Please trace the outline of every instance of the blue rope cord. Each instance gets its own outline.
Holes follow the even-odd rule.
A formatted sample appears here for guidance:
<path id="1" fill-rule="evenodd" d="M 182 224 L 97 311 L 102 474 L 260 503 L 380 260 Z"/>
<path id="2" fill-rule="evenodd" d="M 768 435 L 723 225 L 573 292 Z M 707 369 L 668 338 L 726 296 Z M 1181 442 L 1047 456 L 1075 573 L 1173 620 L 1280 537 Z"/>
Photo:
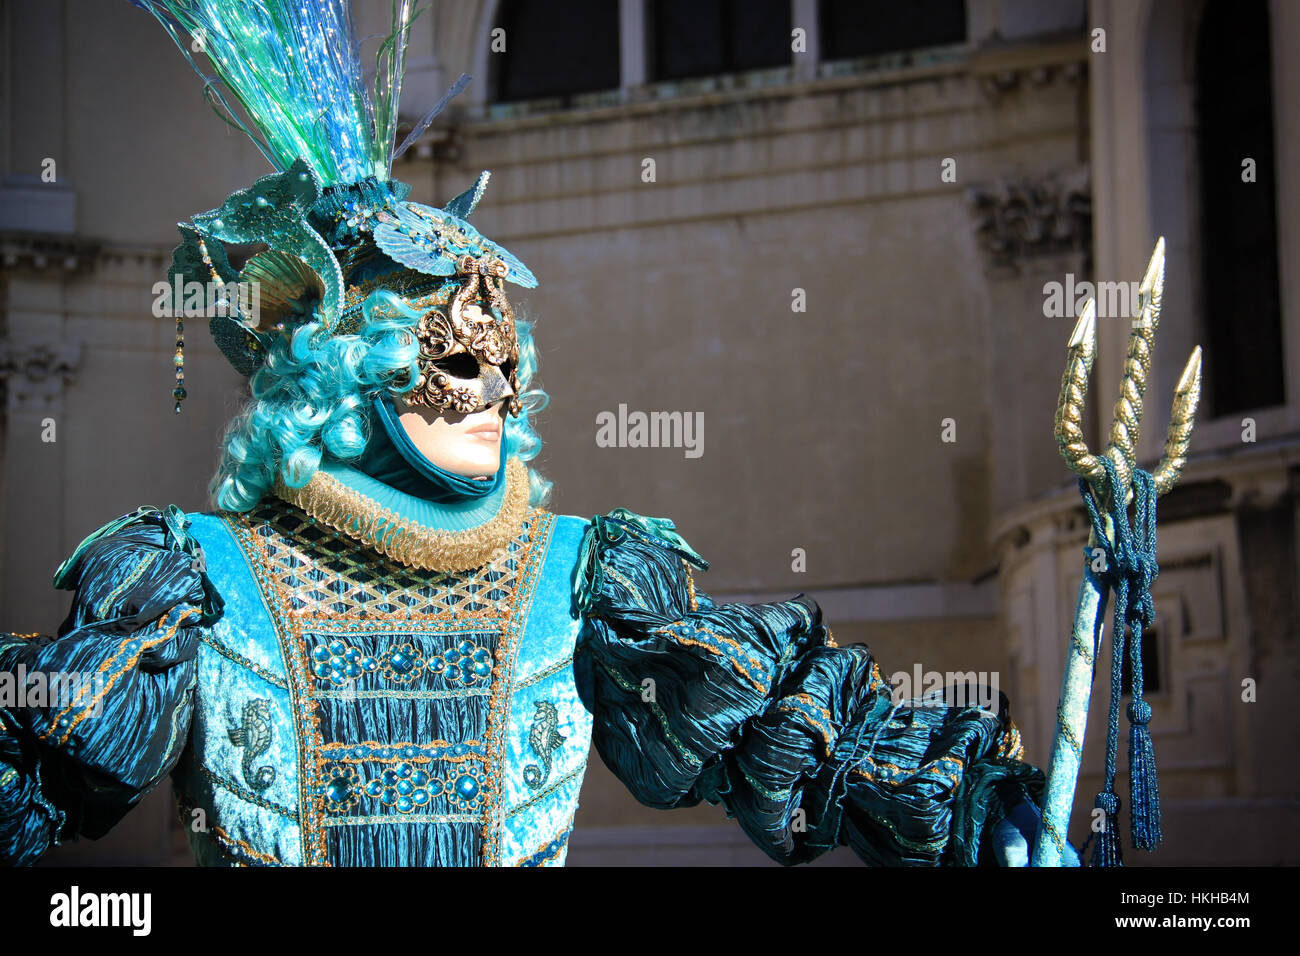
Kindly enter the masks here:
<path id="1" fill-rule="evenodd" d="M 1132 841 L 1135 848 L 1152 850 L 1162 839 L 1157 778 L 1153 749 L 1147 727 L 1152 713 L 1149 704 L 1142 699 L 1143 688 L 1141 650 L 1143 628 L 1154 624 L 1154 603 L 1149 590 L 1159 571 L 1156 559 L 1156 495 L 1153 476 L 1139 469 L 1134 469 L 1135 526 L 1129 524 L 1125 495 L 1112 461 L 1106 456 L 1098 457 L 1107 474 L 1106 508 L 1114 524 L 1114 544 L 1106 536 L 1102 518 L 1087 481 L 1080 478 L 1080 490 L 1098 545 L 1105 553 L 1105 567 L 1097 576 L 1103 587 L 1101 605 L 1104 609 L 1109 590 L 1114 590 L 1115 606 L 1111 648 L 1111 696 L 1109 704 L 1105 783 L 1094 804 L 1106 816 L 1092 860 L 1093 866 L 1123 866 L 1116 825 L 1121 802 L 1114 791 L 1119 735 L 1119 708 L 1123 693 L 1122 674 L 1127 626 L 1133 634 L 1130 649 L 1132 699 L 1127 710 L 1130 723 L 1129 751 Z"/>

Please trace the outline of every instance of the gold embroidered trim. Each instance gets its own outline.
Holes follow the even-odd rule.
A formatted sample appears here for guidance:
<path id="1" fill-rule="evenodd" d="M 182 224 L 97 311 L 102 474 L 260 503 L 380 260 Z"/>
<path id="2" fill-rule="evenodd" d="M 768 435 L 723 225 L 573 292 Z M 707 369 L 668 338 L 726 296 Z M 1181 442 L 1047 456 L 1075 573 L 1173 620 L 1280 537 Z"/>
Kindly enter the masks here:
<path id="1" fill-rule="evenodd" d="M 318 471 L 303 488 L 289 488 L 277 476 L 275 493 L 322 523 L 409 567 L 434 571 L 463 571 L 480 567 L 504 550 L 521 530 L 528 510 L 529 491 L 526 467 L 516 458 L 510 458 L 506 465 L 506 490 L 500 509 L 494 517 L 476 528 L 455 532 L 440 531 L 423 527 L 402 517 L 345 485 L 324 471 Z"/>
<path id="2" fill-rule="evenodd" d="M 697 612 L 699 608 L 698 602 L 692 570 L 689 564 L 683 558 L 681 562 L 685 571 L 688 587 L 688 609 L 692 612 Z"/>
<path id="3" fill-rule="evenodd" d="M 997 757 L 1015 760 L 1023 760 L 1025 751 L 1020 731 L 1013 720 L 1009 719 L 1006 731 L 1001 735 L 996 752 Z"/>
<path id="4" fill-rule="evenodd" d="M 59 747 L 64 746 L 76 728 L 95 708 L 125 673 L 135 667 L 142 655 L 153 648 L 172 639 L 181 626 L 188 620 L 199 615 L 199 609 L 191 607 L 182 610 L 167 630 L 149 639 L 139 638 L 139 631 L 131 633 L 115 653 L 104 661 L 95 673 L 102 683 L 87 703 L 82 699 L 91 685 L 85 681 L 72 701 L 52 720 L 48 729 L 37 738 L 48 743 L 55 734 L 61 732 L 54 744 Z M 119 661 L 130 645 L 138 641 L 139 645 L 132 656 L 114 672 L 106 677 L 100 676 Z M 155 630 L 161 631 L 171 612 L 154 623 Z M 60 722 L 70 716 L 75 709 L 81 710 L 65 727 Z"/>

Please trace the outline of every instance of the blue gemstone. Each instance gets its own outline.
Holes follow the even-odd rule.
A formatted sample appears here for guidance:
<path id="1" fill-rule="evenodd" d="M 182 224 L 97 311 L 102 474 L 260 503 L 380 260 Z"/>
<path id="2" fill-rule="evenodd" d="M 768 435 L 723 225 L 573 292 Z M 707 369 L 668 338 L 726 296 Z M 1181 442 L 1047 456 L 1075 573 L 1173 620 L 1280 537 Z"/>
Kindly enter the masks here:
<path id="1" fill-rule="evenodd" d="M 473 666 L 472 673 L 478 677 L 485 678 L 491 674 L 491 667 L 487 663 L 481 662 L 476 662 Z"/>
<path id="2" fill-rule="evenodd" d="M 401 763 L 395 768 L 399 777 L 404 778 L 409 778 L 412 774 L 412 767 L 406 763 Z"/>
<path id="3" fill-rule="evenodd" d="M 456 681 L 461 679 L 461 670 L 459 666 L 455 665 L 451 665 L 447 667 L 445 677 L 450 681 Z"/>
<path id="4" fill-rule="evenodd" d="M 475 651 L 475 645 L 471 642 L 465 639 L 457 647 L 457 651 L 461 657 L 468 657 Z"/>
<path id="5" fill-rule="evenodd" d="M 381 779 L 386 786 L 391 787 L 395 785 L 399 778 L 397 773 L 392 770 L 386 770 L 381 775 Z"/>
<path id="6" fill-rule="evenodd" d="M 360 662 L 360 666 L 367 672 L 374 672 L 379 666 L 375 658 L 371 657 L 365 657 Z"/>
<path id="7" fill-rule="evenodd" d="M 318 645 L 312 649 L 312 656 L 315 661 L 320 662 L 328 661 L 330 654 L 328 648 L 322 645 Z"/>
<path id="8" fill-rule="evenodd" d="M 409 796 L 401 796 L 396 802 L 397 809 L 403 813 L 409 813 L 414 807 L 413 799 Z"/>
<path id="9" fill-rule="evenodd" d="M 464 743 L 458 743 L 451 748 L 453 755 L 460 756 L 467 754 L 469 751 L 469 746 Z"/>
<path id="10" fill-rule="evenodd" d="M 336 803 L 341 802 L 346 799 L 350 792 L 349 778 L 345 777 L 335 777 L 330 782 L 326 791 L 326 795 L 331 801 Z"/>
<path id="11" fill-rule="evenodd" d="M 415 791 L 411 798 L 414 804 L 418 806 L 424 806 L 428 804 L 430 800 L 430 796 L 427 790 L 420 789 Z"/>
<path id="12" fill-rule="evenodd" d="M 429 778 L 427 773 L 422 770 L 416 770 L 411 777 L 411 782 L 417 787 L 424 787 L 428 782 Z"/>
<path id="13" fill-rule="evenodd" d="M 473 660 L 477 663 L 490 663 L 491 659 L 491 653 L 485 648 L 480 647 L 473 653 Z"/>
<path id="14" fill-rule="evenodd" d="M 412 665 L 412 660 L 406 653 L 398 652 L 392 655 L 390 659 L 391 668 L 399 673 L 404 673 L 410 669 Z"/>
<path id="15" fill-rule="evenodd" d="M 346 645 L 341 641 L 336 640 L 330 643 L 328 647 L 330 653 L 335 656 L 342 656 L 346 650 Z"/>
<path id="16" fill-rule="evenodd" d="M 404 796 L 409 796 L 416 789 L 409 779 L 404 779 L 399 781 L 395 789 L 400 794 Z"/>
<path id="17" fill-rule="evenodd" d="M 382 802 L 387 806 L 392 806 L 397 801 L 398 796 L 395 790 L 390 788 L 385 790 L 383 795 Z"/>
<path id="18" fill-rule="evenodd" d="M 379 797 L 383 790 L 381 783 L 377 780 L 371 780 L 366 785 L 365 790 L 367 794 L 373 797 Z"/>
<path id="19" fill-rule="evenodd" d="M 455 787 L 457 796 L 464 800 L 471 800 L 478 794 L 479 788 L 478 782 L 471 776 L 465 775 L 456 780 Z"/>

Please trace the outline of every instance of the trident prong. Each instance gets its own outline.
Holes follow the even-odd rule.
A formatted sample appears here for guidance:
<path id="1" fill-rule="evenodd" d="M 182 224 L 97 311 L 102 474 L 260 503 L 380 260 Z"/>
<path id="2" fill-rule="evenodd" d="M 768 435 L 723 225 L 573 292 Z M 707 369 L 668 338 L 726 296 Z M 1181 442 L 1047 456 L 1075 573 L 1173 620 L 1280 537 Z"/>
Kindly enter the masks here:
<path id="1" fill-rule="evenodd" d="M 1176 387 L 1170 424 L 1162 457 L 1154 473 L 1155 488 L 1158 495 L 1164 495 L 1176 484 L 1186 463 L 1186 458 L 1199 401 L 1201 384 L 1202 353 L 1199 344 L 1193 351 Z"/>
<path id="2" fill-rule="evenodd" d="M 1138 291 L 1139 316 L 1131 331 L 1119 398 L 1114 407 L 1109 446 L 1102 452 L 1114 462 L 1116 474 L 1126 493 L 1130 493 L 1147 384 L 1162 306 L 1165 242 L 1162 236 L 1157 242 Z M 1090 298 L 1083 308 L 1069 342 L 1067 360 L 1055 419 L 1056 437 L 1060 451 L 1070 468 L 1090 482 L 1100 502 L 1104 500 L 1106 473 L 1097 457 L 1090 452 L 1083 434 L 1082 419 L 1089 377 L 1096 352 L 1095 302 Z M 1156 472 L 1158 494 L 1165 494 L 1174 486 L 1185 463 L 1200 390 L 1201 351 L 1199 345 L 1193 352 L 1176 389 L 1170 428 L 1166 439 L 1164 455 Z"/>
<path id="3" fill-rule="evenodd" d="M 1066 854 L 1065 836 L 1072 809 L 1082 755 L 1097 650 L 1100 646 L 1107 593 L 1104 585 L 1085 567 L 1070 639 L 1039 829 L 1032 857 L 1033 866 L 1060 866 Z M 1110 430 L 1110 443 L 1103 454 L 1113 462 L 1122 502 L 1131 497 L 1144 397 L 1160 314 L 1163 287 L 1165 242 L 1159 238 L 1138 291 L 1139 318 L 1132 328 L 1121 388 Z M 1069 467 L 1087 480 L 1102 512 L 1103 529 L 1113 543 L 1113 517 L 1105 512 L 1107 473 L 1100 459 L 1089 451 L 1081 425 L 1089 376 L 1096 354 L 1096 307 L 1091 299 L 1084 306 L 1070 338 L 1055 421 L 1057 444 Z M 1175 389 L 1171 420 L 1162 457 L 1153 476 L 1157 495 L 1165 495 L 1177 482 L 1185 465 L 1201 386 L 1201 348 L 1195 347 Z M 1089 549 L 1096 546 L 1095 532 L 1089 532 Z"/>

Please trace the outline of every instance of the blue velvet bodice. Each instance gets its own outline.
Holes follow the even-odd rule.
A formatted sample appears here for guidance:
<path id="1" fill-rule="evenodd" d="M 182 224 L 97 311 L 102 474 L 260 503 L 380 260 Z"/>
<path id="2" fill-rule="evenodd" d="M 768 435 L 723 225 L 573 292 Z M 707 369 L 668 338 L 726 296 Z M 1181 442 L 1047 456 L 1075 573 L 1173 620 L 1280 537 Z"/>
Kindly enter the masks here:
<path id="1" fill-rule="evenodd" d="M 248 515 L 194 515 L 190 531 L 204 550 L 208 574 L 226 599 L 224 615 L 204 633 L 197 651 L 197 690 L 189 743 L 173 777 L 184 816 L 203 810 L 207 827 L 188 830 L 199 862 L 281 863 L 291 865 L 562 865 L 590 744 L 590 716 L 576 695 L 571 660 L 579 622 L 570 611 L 570 577 L 586 521 L 534 511 L 508 550 L 489 567 L 470 572 L 414 572 L 314 523 L 294 507 L 272 500 Z"/>

